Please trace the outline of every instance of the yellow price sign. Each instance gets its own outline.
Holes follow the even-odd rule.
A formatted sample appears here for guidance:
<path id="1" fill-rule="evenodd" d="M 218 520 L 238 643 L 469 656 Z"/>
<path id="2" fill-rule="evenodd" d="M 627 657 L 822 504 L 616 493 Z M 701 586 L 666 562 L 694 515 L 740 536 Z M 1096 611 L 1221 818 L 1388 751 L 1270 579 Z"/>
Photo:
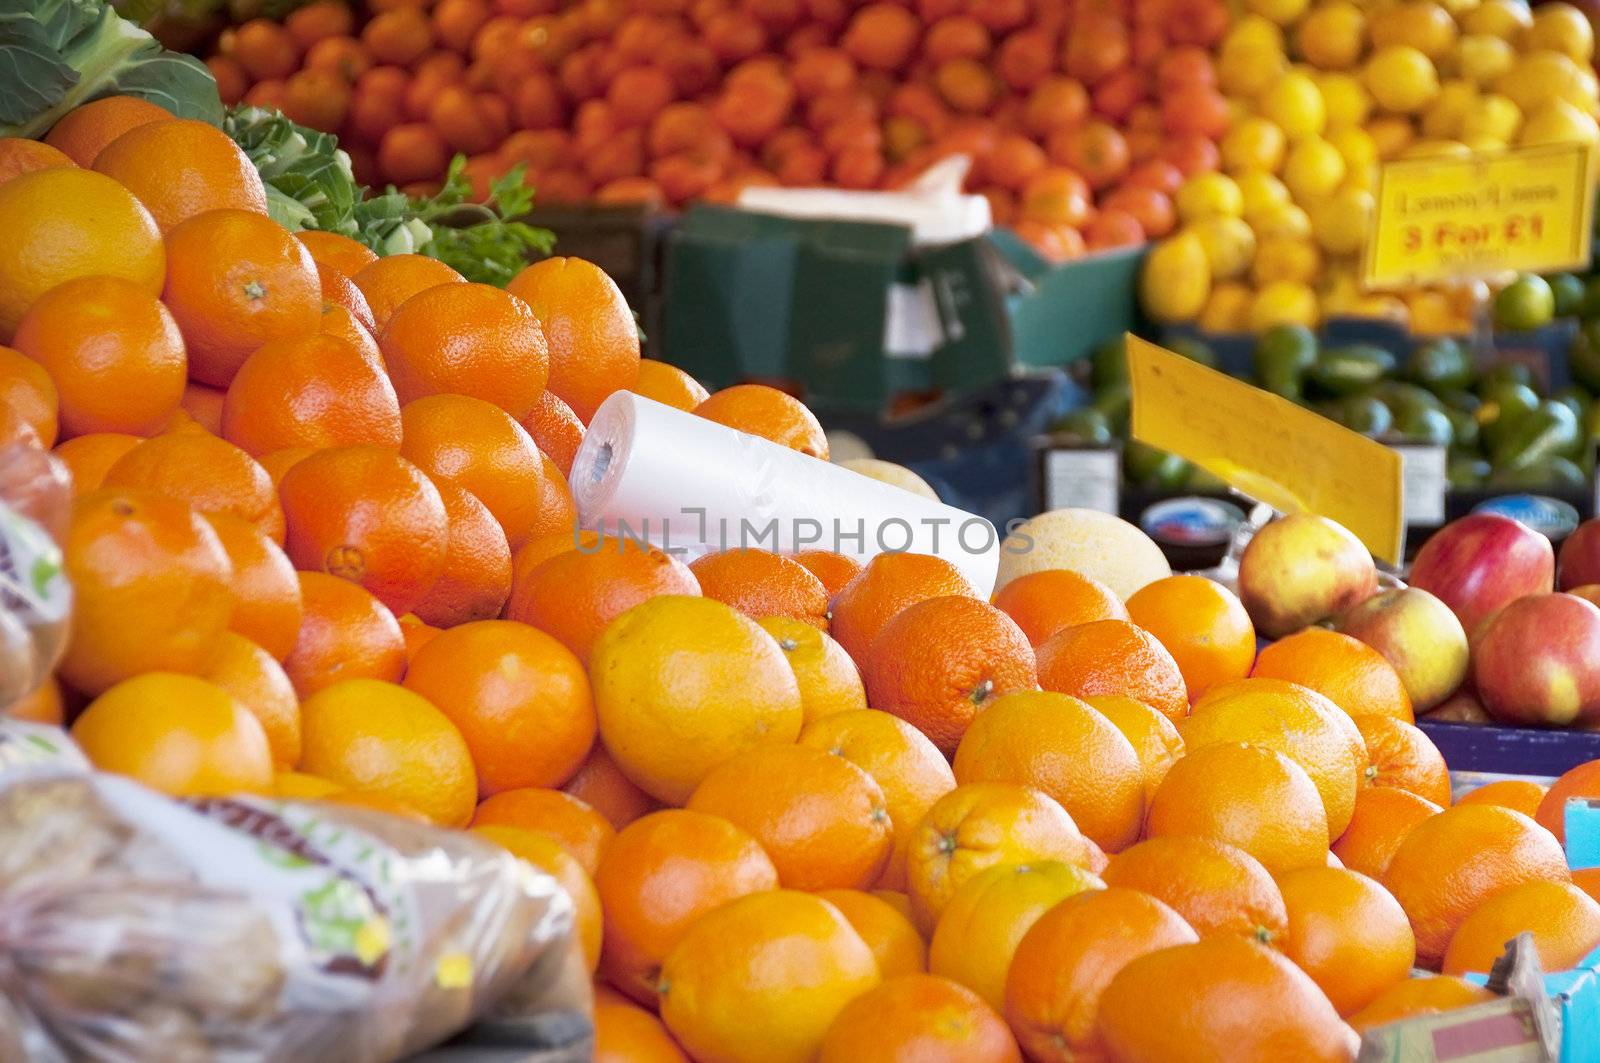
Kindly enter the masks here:
<path id="1" fill-rule="evenodd" d="M 1311 512 L 1333 519 L 1353 532 L 1376 557 L 1396 565 L 1401 560 L 1405 527 L 1402 502 L 1403 485 L 1400 453 L 1293 403 L 1130 335 L 1126 338 L 1131 390 L 1131 434 L 1136 440 L 1176 454 L 1224 479 L 1232 486 L 1282 512 Z"/>
<path id="2" fill-rule="evenodd" d="M 1372 289 L 1396 288 L 1439 281 L 1476 278 L 1509 271 L 1543 272 L 1589 267 L 1593 186 L 1587 144 L 1567 143 L 1473 155 L 1465 158 L 1422 158 L 1391 161 L 1380 166 L 1372 233 L 1363 260 L 1363 282 Z"/>

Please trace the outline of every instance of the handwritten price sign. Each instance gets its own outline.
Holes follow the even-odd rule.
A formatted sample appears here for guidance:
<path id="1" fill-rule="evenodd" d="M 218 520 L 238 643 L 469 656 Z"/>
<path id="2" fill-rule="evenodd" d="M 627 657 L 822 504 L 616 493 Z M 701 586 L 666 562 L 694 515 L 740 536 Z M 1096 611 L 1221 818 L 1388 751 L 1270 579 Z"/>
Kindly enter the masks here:
<path id="1" fill-rule="evenodd" d="M 1362 271 L 1367 288 L 1393 288 L 1445 280 L 1466 279 L 1510 271 L 1545 272 L 1589 266 L 1592 189 L 1587 145 L 1572 143 L 1483 154 L 1461 159 L 1430 158 L 1392 161 L 1380 168 L 1373 233 L 1366 250 Z"/>

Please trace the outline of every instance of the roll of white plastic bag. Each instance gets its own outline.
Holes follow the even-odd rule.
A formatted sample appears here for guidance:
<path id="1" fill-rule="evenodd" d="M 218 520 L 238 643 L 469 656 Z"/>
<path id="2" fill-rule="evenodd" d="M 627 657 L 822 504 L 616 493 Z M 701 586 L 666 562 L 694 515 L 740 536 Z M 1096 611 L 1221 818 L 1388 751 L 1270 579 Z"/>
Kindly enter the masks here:
<path id="1" fill-rule="evenodd" d="M 635 394 L 618 391 L 596 411 L 573 463 L 569 479 L 582 527 L 621 537 L 642 539 L 688 559 L 723 550 L 749 546 L 787 554 L 809 549 L 831 550 L 864 562 L 885 551 L 937 554 L 958 568 L 979 594 L 987 597 L 996 580 L 1001 540 L 988 520 Z"/>

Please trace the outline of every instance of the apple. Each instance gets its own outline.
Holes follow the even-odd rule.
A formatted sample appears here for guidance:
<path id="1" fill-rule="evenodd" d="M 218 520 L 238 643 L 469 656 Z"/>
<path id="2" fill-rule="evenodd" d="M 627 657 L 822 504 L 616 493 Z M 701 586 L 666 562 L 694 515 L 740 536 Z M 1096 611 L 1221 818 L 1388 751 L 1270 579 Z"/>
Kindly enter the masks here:
<path id="1" fill-rule="evenodd" d="M 1259 634 L 1272 638 L 1283 637 L 1351 607 L 1371 596 L 1376 589 L 1376 568 L 1368 551 L 1352 533 L 1330 519 L 1311 514 L 1290 514 L 1261 527 L 1249 541 L 1239 562 L 1238 593 Z"/>
<path id="2" fill-rule="evenodd" d="M 1378 650 L 1396 668 L 1418 714 L 1440 704 L 1459 688 L 1469 668 L 1469 650 L 1467 636 L 1455 614 L 1438 597 L 1420 588 L 1408 587 L 1380 592 L 1339 616 L 1334 628 Z"/>
<path id="3" fill-rule="evenodd" d="M 1600 607 L 1600 583 L 1590 583 L 1566 589 L 1564 592 L 1591 602 Z"/>
<path id="4" fill-rule="evenodd" d="M 1473 513 L 1445 525 L 1426 542 L 1414 560 L 1408 583 L 1435 595 L 1453 610 L 1470 639 L 1475 642 L 1477 628 L 1502 606 L 1527 595 L 1547 593 L 1553 590 L 1554 552 L 1547 537 L 1510 518 L 1495 514 Z"/>
<path id="5" fill-rule="evenodd" d="M 1587 584 L 1600 584 L 1600 519 L 1592 519 L 1579 525 L 1563 543 L 1559 556 L 1557 574 L 1557 589 L 1565 591 Z"/>
<path id="6" fill-rule="evenodd" d="M 1493 718 L 1483 706 L 1473 690 L 1464 688 L 1422 718 L 1429 721 L 1471 724 L 1488 724 L 1493 722 Z"/>
<path id="7" fill-rule="evenodd" d="M 1478 695 L 1485 708 L 1499 720 L 1519 724 L 1563 726 L 1600 718 L 1600 606 L 1568 594 L 1553 592 L 1525 596 L 1503 607 L 1485 623 L 1474 645 L 1473 674 Z"/>

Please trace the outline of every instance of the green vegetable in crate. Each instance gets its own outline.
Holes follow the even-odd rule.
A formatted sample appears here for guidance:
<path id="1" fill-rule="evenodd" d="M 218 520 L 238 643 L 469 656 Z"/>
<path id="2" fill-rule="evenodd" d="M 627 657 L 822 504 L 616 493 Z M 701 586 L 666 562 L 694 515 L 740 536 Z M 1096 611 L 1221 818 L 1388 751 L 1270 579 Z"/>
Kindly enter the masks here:
<path id="1" fill-rule="evenodd" d="M 1323 350 L 1308 372 L 1308 379 L 1320 390 L 1329 394 L 1341 396 L 1354 394 L 1370 387 L 1394 373 L 1397 361 L 1391 352 L 1373 345 L 1359 344 Z"/>
<path id="2" fill-rule="evenodd" d="M 1579 308 L 1579 316 L 1586 320 L 1600 317 L 1600 275 L 1593 275 L 1586 279 L 1584 286 L 1584 296 Z M 1596 217 L 1600 220 L 1600 211 L 1596 211 Z"/>
<path id="3" fill-rule="evenodd" d="M 1535 464 L 1497 470 L 1490 475 L 1485 482 L 1485 486 L 1499 490 L 1560 490 L 1573 491 L 1585 489 L 1587 482 L 1584 473 L 1574 462 L 1564 457 L 1556 456 Z"/>
<path id="4" fill-rule="evenodd" d="M 1556 457 L 1571 458 L 1576 456 L 1581 446 L 1582 437 L 1578 419 L 1569 407 L 1555 400 L 1544 400 L 1535 409 L 1515 418 L 1492 441 L 1490 459 L 1497 471 L 1519 470 L 1544 464 Z"/>
<path id="5" fill-rule="evenodd" d="M 1324 414 L 1343 426 L 1361 434 L 1374 438 L 1388 434 L 1395 423 L 1393 414 L 1388 405 L 1372 394 L 1342 396 L 1326 403 L 1321 407 Z"/>
<path id="6" fill-rule="evenodd" d="M 1094 387 L 1098 390 L 1114 383 L 1125 383 L 1128 379 L 1128 370 L 1124 338 L 1120 336 L 1101 344 L 1094 349 L 1090 356 L 1091 381 Z"/>
<path id="7" fill-rule="evenodd" d="M 1125 446 L 1123 455 L 1124 477 L 1129 482 L 1152 491 L 1173 491 L 1183 487 L 1189 478 L 1191 467 L 1189 463 L 1178 456 L 1136 441 L 1129 441 Z"/>
<path id="8" fill-rule="evenodd" d="M 1482 436 L 1492 455 L 1499 446 L 1499 442 L 1510 430 L 1515 423 L 1538 407 L 1540 401 L 1536 392 L 1526 384 L 1502 381 L 1482 391 L 1483 403 L 1475 414 Z"/>
<path id="9" fill-rule="evenodd" d="M 1253 368 L 1256 380 L 1264 389 L 1284 397 L 1298 398 L 1302 391 L 1302 382 L 1307 372 L 1317 362 L 1318 342 L 1311 329 L 1298 325 L 1279 325 L 1270 329 L 1259 338 L 1252 353 Z"/>
<path id="10" fill-rule="evenodd" d="M 1487 460 L 1474 454 L 1460 453 L 1452 453 L 1448 458 L 1446 471 L 1447 479 L 1451 487 L 1461 490 L 1475 489 L 1481 486 L 1492 473 L 1492 467 Z"/>
<path id="11" fill-rule="evenodd" d="M 1098 391 L 1093 402 L 1093 407 L 1104 415 L 1114 435 L 1121 436 L 1127 434 L 1129 414 L 1131 403 L 1131 388 L 1126 381 L 1112 384 Z"/>
<path id="12" fill-rule="evenodd" d="M 1476 419 L 1470 411 L 1451 406 L 1443 410 L 1452 425 L 1452 444 L 1457 450 L 1477 452 L 1480 441 L 1480 427 Z"/>
<path id="13" fill-rule="evenodd" d="M 1110 446 L 1114 439 L 1108 419 L 1102 411 L 1091 406 L 1069 412 L 1053 425 L 1052 431 L 1071 438 L 1075 441 L 1088 446 Z"/>
<path id="14" fill-rule="evenodd" d="M 1471 383 L 1474 369 L 1470 355 L 1455 339 L 1444 338 L 1430 341 L 1414 348 L 1405 363 L 1405 374 L 1414 383 L 1435 392 L 1440 392 L 1465 388 Z"/>
<path id="15" fill-rule="evenodd" d="M 1476 390 L 1480 396 L 1503 384 L 1519 384 L 1531 387 L 1535 386 L 1535 378 L 1529 366 L 1516 362 L 1500 362 L 1488 368 L 1478 379 Z"/>
<path id="16" fill-rule="evenodd" d="M 1407 406 L 1394 409 L 1393 432 L 1406 442 L 1451 447 L 1455 441 L 1455 427 L 1451 418 L 1444 410 L 1434 407 Z"/>
<path id="17" fill-rule="evenodd" d="M 1576 418 L 1582 422 L 1592 402 L 1591 396 L 1581 388 L 1576 386 L 1570 386 L 1553 394 L 1550 398 L 1570 408 Z"/>

